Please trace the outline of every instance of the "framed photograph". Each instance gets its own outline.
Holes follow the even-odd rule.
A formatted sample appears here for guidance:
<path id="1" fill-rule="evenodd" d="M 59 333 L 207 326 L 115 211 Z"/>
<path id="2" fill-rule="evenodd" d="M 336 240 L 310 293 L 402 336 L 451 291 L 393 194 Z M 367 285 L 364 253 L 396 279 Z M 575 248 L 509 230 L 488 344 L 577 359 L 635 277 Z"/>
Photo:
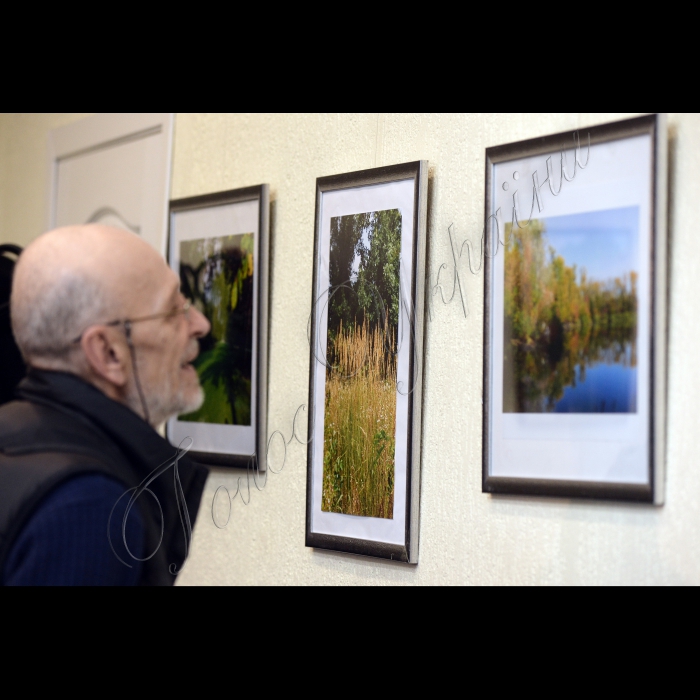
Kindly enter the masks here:
<path id="1" fill-rule="evenodd" d="M 599 498 L 663 503 L 666 389 L 666 208 L 667 136 L 664 115 L 650 115 L 486 150 L 486 221 L 484 237 L 485 292 L 483 492 Z"/>
<path id="2" fill-rule="evenodd" d="M 317 179 L 316 200 L 313 302 L 309 333 L 311 349 L 306 546 L 417 563 L 421 441 L 421 416 L 427 185 L 427 160 Z"/>
<path id="3" fill-rule="evenodd" d="M 175 446 L 188 436 L 194 441 L 189 455 L 197 461 L 213 466 L 246 467 L 253 455 L 265 455 L 266 447 L 268 316 L 269 185 L 261 185 L 247 188 L 171 201 L 170 206 L 169 231 L 169 265 L 180 275 L 182 292 L 211 323 L 211 332 L 200 341 L 200 354 L 194 362 L 205 394 L 204 404 L 197 411 L 171 419 L 167 425 L 167 436 Z M 265 459 L 258 459 L 260 469 L 265 469 Z"/>

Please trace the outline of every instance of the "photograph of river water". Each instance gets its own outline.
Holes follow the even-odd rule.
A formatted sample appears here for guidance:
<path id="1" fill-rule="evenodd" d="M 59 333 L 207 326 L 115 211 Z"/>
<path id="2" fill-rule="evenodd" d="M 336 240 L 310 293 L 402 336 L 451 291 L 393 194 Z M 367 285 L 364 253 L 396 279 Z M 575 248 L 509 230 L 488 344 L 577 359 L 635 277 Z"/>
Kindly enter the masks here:
<path id="1" fill-rule="evenodd" d="M 637 357 L 638 207 L 624 208 L 532 220 L 527 228 L 513 230 L 509 223 L 505 230 L 504 344 L 503 409 L 505 413 L 634 413 L 637 409 Z"/>

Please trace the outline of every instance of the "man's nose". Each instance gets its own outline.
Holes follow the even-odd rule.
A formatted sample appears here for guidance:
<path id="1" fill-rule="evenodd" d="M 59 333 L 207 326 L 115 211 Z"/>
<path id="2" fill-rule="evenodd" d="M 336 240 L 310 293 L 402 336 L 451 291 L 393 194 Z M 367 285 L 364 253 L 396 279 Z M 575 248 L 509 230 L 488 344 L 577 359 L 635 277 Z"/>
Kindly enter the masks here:
<path id="1" fill-rule="evenodd" d="M 190 308 L 189 313 L 190 326 L 192 330 L 194 337 L 203 337 L 207 335 L 211 329 L 211 325 L 207 318 L 194 306 Z"/>

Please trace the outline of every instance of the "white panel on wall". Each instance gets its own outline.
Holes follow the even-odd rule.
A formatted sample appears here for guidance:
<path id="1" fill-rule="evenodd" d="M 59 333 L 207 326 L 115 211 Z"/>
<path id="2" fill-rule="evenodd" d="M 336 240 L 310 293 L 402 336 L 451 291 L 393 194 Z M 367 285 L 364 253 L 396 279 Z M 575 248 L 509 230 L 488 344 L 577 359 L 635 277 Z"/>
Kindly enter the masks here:
<path id="1" fill-rule="evenodd" d="M 134 231 L 161 252 L 165 253 L 172 131 L 172 114 L 98 114 L 52 132 L 49 139 L 50 183 L 48 228 L 73 224 L 103 223 Z"/>

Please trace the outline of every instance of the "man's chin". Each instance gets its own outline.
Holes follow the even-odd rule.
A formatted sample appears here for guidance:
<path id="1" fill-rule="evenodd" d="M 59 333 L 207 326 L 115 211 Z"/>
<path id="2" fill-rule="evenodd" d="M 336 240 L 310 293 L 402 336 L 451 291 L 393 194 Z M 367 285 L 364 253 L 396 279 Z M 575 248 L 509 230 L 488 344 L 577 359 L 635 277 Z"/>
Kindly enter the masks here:
<path id="1" fill-rule="evenodd" d="M 174 418 L 192 413 L 200 409 L 204 402 L 204 392 L 200 386 L 195 390 L 190 390 L 187 396 L 180 395 L 176 397 L 168 403 L 163 402 L 162 406 L 154 407 L 160 418 L 165 422 Z"/>
<path id="2" fill-rule="evenodd" d="M 174 413 L 174 415 L 185 415 L 197 411 L 202 407 L 205 398 L 203 389 L 199 385 L 196 390 L 189 392 L 190 396 L 187 400 L 183 400 Z"/>
<path id="3" fill-rule="evenodd" d="M 152 389 L 145 387 L 145 393 L 148 406 L 150 423 L 155 426 L 175 417 L 188 414 L 198 410 L 204 403 L 204 392 L 197 378 L 195 383 L 188 382 L 186 387 L 181 386 L 179 391 L 173 393 L 167 383 L 162 384 L 156 388 Z M 137 414 L 142 415 L 142 405 L 138 395 L 135 390 L 126 402 Z"/>

